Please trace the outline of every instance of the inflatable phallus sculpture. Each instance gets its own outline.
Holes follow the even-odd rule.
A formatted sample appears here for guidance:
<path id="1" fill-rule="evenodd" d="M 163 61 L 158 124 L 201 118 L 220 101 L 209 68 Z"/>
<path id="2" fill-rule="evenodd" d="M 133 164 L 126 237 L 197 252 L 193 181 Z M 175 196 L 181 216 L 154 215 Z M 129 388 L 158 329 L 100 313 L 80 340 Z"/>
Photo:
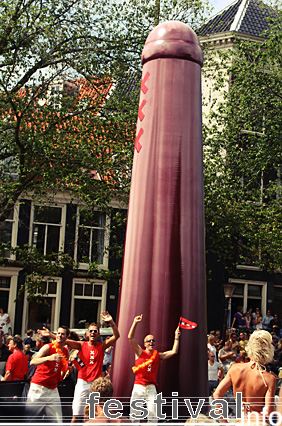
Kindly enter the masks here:
<path id="1" fill-rule="evenodd" d="M 207 396 L 206 301 L 204 229 L 202 136 L 201 131 L 201 77 L 202 53 L 196 34 L 186 24 L 176 21 L 169 21 L 156 26 L 147 38 L 142 54 L 143 67 L 137 125 L 122 277 L 117 322 L 121 336 L 114 349 L 112 378 L 115 397 L 122 398 L 130 397 L 134 380 L 132 369 L 134 362 L 134 355 L 127 337 L 130 327 L 135 316 L 143 314 L 143 319 L 136 329 L 135 338 L 142 348 L 145 335 L 151 334 L 155 335 L 157 351 L 172 349 L 175 330 L 181 316 L 198 324 L 193 330 L 181 330 L 179 353 L 170 359 L 160 362 L 158 378 L 158 392 L 162 392 L 163 397 L 171 397 L 173 392 L 177 392 L 179 398 L 195 398 Z M 184 418 L 188 412 L 185 406 L 183 414 Z"/>

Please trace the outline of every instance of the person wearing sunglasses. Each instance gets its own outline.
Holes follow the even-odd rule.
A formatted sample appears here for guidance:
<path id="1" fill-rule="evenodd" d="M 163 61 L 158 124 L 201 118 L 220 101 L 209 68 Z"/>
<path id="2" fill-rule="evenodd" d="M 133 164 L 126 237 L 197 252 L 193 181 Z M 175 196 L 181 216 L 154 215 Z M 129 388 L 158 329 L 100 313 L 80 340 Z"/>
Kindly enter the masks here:
<path id="1" fill-rule="evenodd" d="M 79 351 L 77 355 L 75 364 L 78 368 L 78 374 L 75 389 L 72 407 L 73 411 L 73 415 L 71 423 L 79 423 L 83 422 L 84 408 L 86 404 L 86 400 L 89 395 L 91 385 L 95 379 L 102 376 L 102 369 L 104 354 L 105 350 L 116 342 L 120 335 L 116 325 L 111 315 L 106 311 L 101 313 L 101 317 L 102 321 L 109 323 L 113 331 L 113 336 L 101 343 L 97 341 L 100 335 L 99 326 L 95 323 L 91 323 L 88 328 L 89 341 L 75 341 L 67 338 L 66 344 L 72 349 L 78 349 Z M 54 335 L 45 328 L 43 331 L 37 330 L 39 332 L 54 338 Z"/>
<path id="2" fill-rule="evenodd" d="M 157 395 L 156 389 L 159 360 L 164 360 L 170 358 L 178 353 L 180 332 L 179 327 L 175 330 L 175 336 L 172 349 L 164 352 L 158 352 L 155 348 L 155 337 L 151 334 L 147 335 L 144 340 L 144 349 L 138 344 L 134 337 L 137 325 L 142 321 L 142 314 L 135 317 L 129 332 L 128 336 L 132 349 L 135 354 L 135 365 L 132 369 L 135 374 L 135 380 L 131 397 L 130 406 L 130 415 L 132 423 L 139 420 L 134 418 L 134 415 L 138 413 L 140 414 L 140 410 L 134 410 L 134 400 L 138 399 L 142 399 L 146 401 L 148 413 L 147 420 L 149 422 L 157 422 L 155 399 Z"/>
<path id="3" fill-rule="evenodd" d="M 220 380 L 224 377 L 225 373 L 224 369 L 223 368 L 220 363 L 216 361 L 215 356 L 215 355 L 212 351 L 208 351 L 208 379 L 209 397 L 212 393 L 212 390 L 218 386 Z"/>

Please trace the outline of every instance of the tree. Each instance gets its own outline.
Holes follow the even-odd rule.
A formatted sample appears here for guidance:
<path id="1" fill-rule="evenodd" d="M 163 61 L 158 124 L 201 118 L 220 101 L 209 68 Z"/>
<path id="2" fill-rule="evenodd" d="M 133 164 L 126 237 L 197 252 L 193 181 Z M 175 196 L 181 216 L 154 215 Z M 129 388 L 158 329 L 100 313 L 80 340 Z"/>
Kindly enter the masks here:
<path id="1" fill-rule="evenodd" d="M 194 0 L 189 2 L 173 0 L 166 2 L 139 1 L 69 0 L 2 0 L 0 8 L 0 224 L 8 218 L 16 202 L 27 195 L 35 199 L 46 200 L 61 191 L 66 191 L 89 210 L 94 207 L 109 212 L 111 201 L 115 199 L 126 203 L 128 199 L 136 117 L 138 109 L 139 76 L 134 77 L 133 72 L 139 72 L 141 51 L 148 33 L 159 20 L 180 19 L 192 25 L 197 25 L 205 14 L 207 3 Z M 34 250 L 15 250 L 26 265 L 33 264 L 33 269 L 39 275 L 43 260 Z M 129 97 L 126 83 L 130 75 L 133 81 L 133 88 Z M 63 258 L 60 253 L 58 268 L 62 266 Z M 69 261 L 67 257 L 65 268 L 69 268 Z M 54 257 L 52 253 L 52 265 L 54 269 Z M 44 274 L 48 273 L 44 262 Z M 110 90 L 115 86 L 121 90 Z"/>
<path id="2" fill-rule="evenodd" d="M 227 69 L 227 74 L 231 83 L 225 93 L 224 101 L 215 105 L 211 113 L 205 141 L 206 158 L 205 165 L 205 202 L 208 251 L 215 253 L 228 272 L 234 271 L 235 265 L 245 263 L 259 266 L 264 269 L 272 271 L 282 266 L 282 218 L 280 181 L 282 160 L 281 147 L 282 116 L 281 65 L 282 17 L 281 12 L 277 12 L 277 17 L 271 23 L 271 30 L 260 42 L 244 41 L 238 38 L 234 49 L 221 57 L 222 62 L 213 63 L 219 70 L 216 88 L 226 86 L 226 76 L 220 70 Z"/>

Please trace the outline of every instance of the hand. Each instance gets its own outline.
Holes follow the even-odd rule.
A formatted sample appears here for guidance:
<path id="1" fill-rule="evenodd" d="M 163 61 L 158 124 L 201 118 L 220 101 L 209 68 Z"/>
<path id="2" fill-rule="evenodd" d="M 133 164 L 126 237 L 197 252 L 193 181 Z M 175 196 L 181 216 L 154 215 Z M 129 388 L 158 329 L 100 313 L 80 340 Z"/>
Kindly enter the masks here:
<path id="1" fill-rule="evenodd" d="M 142 321 L 142 318 L 143 314 L 142 314 L 140 315 L 139 315 L 134 318 L 134 322 L 138 322 L 137 323 Z"/>
<path id="2" fill-rule="evenodd" d="M 50 355 L 49 360 L 49 361 L 53 361 L 60 362 L 60 361 L 63 357 L 63 355 L 57 353 Z"/>
<path id="3" fill-rule="evenodd" d="M 181 334 L 181 332 L 179 326 L 178 326 L 175 331 L 175 338 L 179 338 Z"/>
<path id="4" fill-rule="evenodd" d="M 102 320 L 105 322 L 109 322 L 113 321 L 112 317 L 107 311 L 103 311 L 105 312 L 102 312 L 100 316 L 101 316 Z"/>
<path id="5" fill-rule="evenodd" d="M 37 333 L 41 335 L 41 336 L 50 337 L 51 337 L 51 332 L 45 327 L 43 327 L 43 330 L 37 329 Z"/>

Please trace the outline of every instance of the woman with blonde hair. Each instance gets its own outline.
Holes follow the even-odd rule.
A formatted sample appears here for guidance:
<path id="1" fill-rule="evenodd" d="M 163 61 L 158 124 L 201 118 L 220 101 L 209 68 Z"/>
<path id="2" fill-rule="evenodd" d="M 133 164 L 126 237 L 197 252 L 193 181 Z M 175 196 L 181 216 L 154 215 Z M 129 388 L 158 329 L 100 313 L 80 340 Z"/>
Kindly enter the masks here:
<path id="1" fill-rule="evenodd" d="M 250 337 L 248 345 L 246 349 L 250 362 L 233 364 L 229 369 L 227 374 L 215 391 L 213 395 L 214 399 L 222 398 L 232 385 L 235 399 L 236 393 L 241 391 L 244 412 L 244 416 L 254 418 L 255 422 L 263 422 L 262 409 L 266 406 L 265 414 L 266 420 L 275 408 L 274 396 L 275 398 L 276 382 L 275 376 L 265 370 L 265 365 L 272 361 L 274 354 L 274 349 L 272 343 L 272 337 L 269 332 L 262 330 L 258 330 L 253 332 Z M 228 422 L 225 419 L 220 422 Z M 252 416 L 253 411 L 257 414 Z"/>

